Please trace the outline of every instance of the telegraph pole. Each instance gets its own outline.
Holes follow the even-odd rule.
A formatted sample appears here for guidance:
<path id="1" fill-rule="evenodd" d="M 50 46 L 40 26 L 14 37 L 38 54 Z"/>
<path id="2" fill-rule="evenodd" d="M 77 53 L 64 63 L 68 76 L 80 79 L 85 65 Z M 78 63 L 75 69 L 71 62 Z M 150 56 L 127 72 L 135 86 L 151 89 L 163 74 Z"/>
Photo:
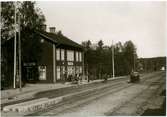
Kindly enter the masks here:
<path id="1" fill-rule="evenodd" d="M 14 23 L 15 28 L 14 32 L 15 32 L 14 45 L 14 76 L 13 83 L 13 87 L 16 88 L 16 45 L 17 35 L 16 26 L 17 22 L 16 13 L 17 7 L 16 9 L 17 3 L 15 1 L 15 14 L 14 18 L 16 19 L 14 19 L 15 25 Z"/>
<path id="2" fill-rule="evenodd" d="M 14 46 L 14 75 L 13 84 L 14 86 L 12 87 L 16 88 L 16 81 L 20 80 L 19 81 L 19 85 L 20 91 L 22 90 L 21 73 L 21 46 L 20 31 L 20 14 L 18 14 L 18 23 L 17 20 L 17 2 L 15 2 L 15 31 Z M 17 37 L 17 33 L 18 31 L 18 35 Z M 17 39 L 18 36 L 18 40 Z M 18 43 L 16 42 L 18 41 Z"/>
<path id="3" fill-rule="evenodd" d="M 21 72 L 21 45 L 20 32 L 21 32 L 20 25 L 20 15 L 19 13 L 18 20 L 18 29 L 19 27 L 18 34 L 18 40 L 19 38 L 18 42 L 19 56 L 19 83 L 20 91 L 22 91 L 22 84 L 21 75 L 22 77 Z"/>
<path id="4" fill-rule="evenodd" d="M 113 74 L 112 73 L 113 77 L 114 78 L 115 78 L 115 74 L 114 65 L 114 48 L 113 39 L 112 42 L 112 62 Z"/>

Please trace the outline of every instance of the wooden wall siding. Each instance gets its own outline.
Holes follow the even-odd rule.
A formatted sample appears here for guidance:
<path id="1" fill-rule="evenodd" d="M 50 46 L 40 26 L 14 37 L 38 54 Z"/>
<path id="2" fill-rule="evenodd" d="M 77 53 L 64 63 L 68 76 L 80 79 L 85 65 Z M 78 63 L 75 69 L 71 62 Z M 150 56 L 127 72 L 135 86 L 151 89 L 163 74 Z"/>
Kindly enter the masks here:
<path id="1" fill-rule="evenodd" d="M 40 60 L 39 62 L 38 60 L 38 66 L 43 65 L 47 66 L 46 67 L 46 80 L 40 80 L 40 82 L 51 83 L 53 82 L 53 47 L 52 43 L 51 43 L 46 40 L 45 39 L 43 43 L 41 43 L 42 49 L 42 56 Z"/>
<path id="2" fill-rule="evenodd" d="M 41 83 L 54 83 L 53 66 L 53 43 L 49 42 L 46 40 L 45 39 L 43 43 L 41 43 L 42 49 L 42 55 L 43 55 L 41 59 L 38 63 L 39 67 L 41 65 L 45 65 L 46 67 L 46 80 L 40 80 Z M 61 66 L 65 66 L 65 71 L 67 71 L 68 62 L 70 61 L 67 61 L 67 50 L 71 50 L 74 51 L 74 61 L 72 61 L 73 63 L 74 68 L 75 66 L 75 72 L 76 74 L 76 70 L 77 66 L 82 66 L 82 70 L 83 68 L 83 54 L 82 57 L 82 61 L 76 61 L 76 51 L 79 52 L 83 52 L 80 50 L 75 49 L 71 48 L 63 47 L 59 48 L 61 47 L 56 47 L 55 50 L 55 74 L 56 82 L 60 81 L 57 78 L 57 66 L 60 66 L 60 72 L 64 71 L 63 70 Z M 57 60 L 57 55 L 56 53 L 58 49 L 60 52 L 59 57 L 60 55 L 60 60 Z M 62 60 L 61 55 L 62 54 L 61 49 L 64 49 L 64 60 Z M 62 79 L 63 78 L 59 79 L 62 80 Z"/>
<path id="3" fill-rule="evenodd" d="M 65 71 L 67 71 L 67 67 L 68 65 L 69 67 L 68 62 L 73 62 L 73 63 L 72 67 L 73 65 L 75 69 L 74 73 L 76 73 L 77 69 L 78 66 L 82 67 L 83 70 L 83 58 L 81 54 L 81 57 L 82 61 L 76 61 L 76 55 L 77 57 L 76 52 L 81 52 L 82 54 L 82 51 L 78 50 L 73 50 L 70 48 L 71 49 L 63 48 L 55 48 L 59 50 L 60 50 L 60 55 L 58 56 L 60 56 L 60 60 L 56 60 L 56 73 L 57 71 L 57 66 L 60 66 L 60 72 L 63 72 L 63 70 L 61 66 L 64 66 L 65 67 Z M 67 61 L 67 50 L 71 50 L 74 51 L 74 61 Z M 64 60 L 62 60 L 62 59 L 61 56 L 62 58 L 61 54 L 62 56 L 62 51 L 61 50 L 64 49 Z M 63 78 L 59 79 L 62 80 L 62 79 Z M 57 81 L 59 81 L 58 79 Z"/>

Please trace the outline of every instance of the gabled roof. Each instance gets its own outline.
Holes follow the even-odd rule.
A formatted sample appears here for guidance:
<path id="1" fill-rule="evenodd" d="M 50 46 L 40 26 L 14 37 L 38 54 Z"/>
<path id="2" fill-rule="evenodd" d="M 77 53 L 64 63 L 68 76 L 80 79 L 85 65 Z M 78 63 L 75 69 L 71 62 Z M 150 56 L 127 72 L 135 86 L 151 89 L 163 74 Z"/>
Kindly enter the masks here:
<path id="1" fill-rule="evenodd" d="M 61 34 L 58 34 L 46 32 L 38 32 L 42 37 L 46 38 L 54 43 L 61 45 L 65 45 L 77 48 L 83 49 L 83 47 L 79 44 L 75 42 Z"/>

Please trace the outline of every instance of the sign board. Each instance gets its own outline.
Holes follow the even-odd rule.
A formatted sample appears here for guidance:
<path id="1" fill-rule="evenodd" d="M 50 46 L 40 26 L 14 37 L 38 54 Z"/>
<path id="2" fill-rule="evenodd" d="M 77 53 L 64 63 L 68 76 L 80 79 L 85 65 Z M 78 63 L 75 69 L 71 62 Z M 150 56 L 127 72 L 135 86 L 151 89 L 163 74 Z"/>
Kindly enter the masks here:
<path id="1" fill-rule="evenodd" d="M 35 62 L 32 62 L 28 63 L 23 63 L 24 66 L 35 66 L 37 64 Z"/>
<path id="2" fill-rule="evenodd" d="M 70 65 L 74 65 L 73 62 L 69 62 L 66 64 Z"/>

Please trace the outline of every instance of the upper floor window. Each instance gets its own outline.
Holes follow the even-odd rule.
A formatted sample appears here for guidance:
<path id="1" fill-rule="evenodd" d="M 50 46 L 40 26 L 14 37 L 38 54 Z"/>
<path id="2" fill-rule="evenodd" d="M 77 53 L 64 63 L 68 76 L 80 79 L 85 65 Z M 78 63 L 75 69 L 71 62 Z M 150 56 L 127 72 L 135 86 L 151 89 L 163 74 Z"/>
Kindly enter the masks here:
<path id="1" fill-rule="evenodd" d="M 74 51 L 70 50 L 67 50 L 67 61 L 74 61 Z"/>
<path id="2" fill-rule="evenodd" d="M 61 49 L 61 60 L 64 60 L 64 53 L 65 55 L 64 49 Z"/>
<path id="3" fill-rule="evenodd" d="M 56 49 L 56 60 L 60 60 L 60 49 Z"/>
<path id="4" fill-rule="evenodd" d="M 76 50 L 76 61 L 80 60 L 78 58 L 78 52 Z"/>
<path id="5" fill-rule="evenodd" d="M 83 61 L 82 60 L 82 52 L 79 52 L 79 62 Z"/>
<path id="6" fill-rule="evenodd" d="M 80 52 L 76 51 L 76 61 L 77 61 L 81 62 L 82 60 L 82 52 Z"/>

